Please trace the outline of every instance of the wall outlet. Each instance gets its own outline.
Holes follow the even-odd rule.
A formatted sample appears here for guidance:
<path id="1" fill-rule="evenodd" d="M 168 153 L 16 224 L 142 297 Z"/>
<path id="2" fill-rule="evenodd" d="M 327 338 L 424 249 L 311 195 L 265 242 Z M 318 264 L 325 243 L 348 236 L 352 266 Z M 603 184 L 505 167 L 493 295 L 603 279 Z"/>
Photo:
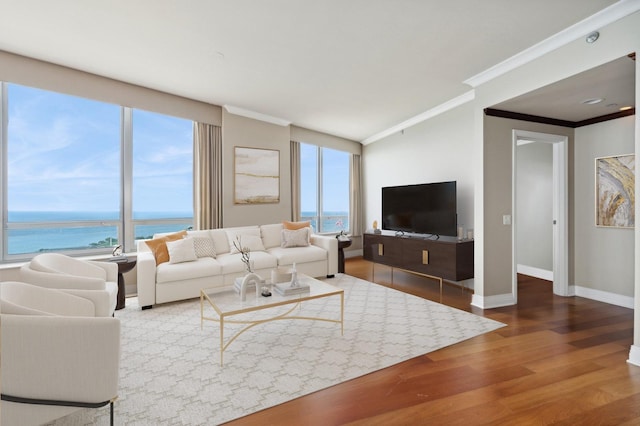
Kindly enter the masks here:
<path id="1" fill-rule="evenodd" d="M 511 215 L 503 215 L 503 225 L 511 225 Z"/>

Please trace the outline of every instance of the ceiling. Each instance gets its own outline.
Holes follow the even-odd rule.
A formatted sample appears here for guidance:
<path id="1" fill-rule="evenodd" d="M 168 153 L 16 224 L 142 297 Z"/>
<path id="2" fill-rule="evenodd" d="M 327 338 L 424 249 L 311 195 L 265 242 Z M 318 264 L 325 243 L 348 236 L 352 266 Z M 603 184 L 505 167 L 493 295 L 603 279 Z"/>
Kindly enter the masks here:
<path id="1" fill-rule="evenodd" d="M 531 92 L 493 106 L 494 109 L 574 122 L 578 122 L 619 112 L 621 107 L 635 107 L 635 61 L 628 55 L 618 59 Z M 599 103 L 591 104 L 584 101 L 601 99 Z"/>
<path id="2" fill-rule="evenodd" d="M 76 0 L 0 0 L 0 49 L 130 83 L 222 106 L 231 106 L 282 119 L 295 125 L 359 141 L 369 138 L 468 92 L 471 88 L 465 81 L 614 4 L 626 3 L 613 0 L 538 0 L 534 1 L 418 0 L 371 1 L 367 0 L 193 0 L 189 2 L 173 0 L 120 0 L 98 1 Z"/>

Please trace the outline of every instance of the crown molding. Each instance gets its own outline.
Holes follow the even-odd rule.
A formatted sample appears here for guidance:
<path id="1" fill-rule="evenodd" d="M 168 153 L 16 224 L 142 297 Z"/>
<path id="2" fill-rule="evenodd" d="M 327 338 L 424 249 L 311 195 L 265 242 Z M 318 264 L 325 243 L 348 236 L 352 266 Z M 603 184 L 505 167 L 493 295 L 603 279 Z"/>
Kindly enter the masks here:
<path id="1" fill-rule="evenodd" d="M 475 88 L 510 71 L 538 58 L 577 39 L 585 36 L 591 32 L 606 26 L 624 17 L 640 10 L 640 2 L 636 0 L 621 0 L 616 3 L 544 40 L 529 48 L 524 50 L 513 56 L 464 81 L 465 84 Z"/>
<path id="2" fill-rule="evenodd" d="M 224 107 L 228 112 L 232 114 L 249 118 L 273 124 L 285 127 L 290 125 L 291 121 L 257 112 L 242 108 L 230 105 L 224 105 Z"/>
<path id="3" fill-rule="evenodd" d="M 365 145 L 375 142 L 392 134 L 398 132 L 434 117 L 471 101 L 475 98 L 475 90 L 471 90 L 461 95 L 452 99 L 407 120 L 386 130 L 373 135 L 360 142 Z"/>

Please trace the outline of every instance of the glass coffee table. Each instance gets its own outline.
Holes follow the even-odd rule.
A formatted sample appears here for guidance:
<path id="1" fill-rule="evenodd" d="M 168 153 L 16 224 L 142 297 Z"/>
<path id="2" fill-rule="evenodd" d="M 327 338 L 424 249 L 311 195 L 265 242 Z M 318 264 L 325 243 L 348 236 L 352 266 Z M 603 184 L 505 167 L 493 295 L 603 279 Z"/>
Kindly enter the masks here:
<path id="1" fill-rule="evenodd" d="M 344 290 L 332 285 L 299 273 L 298 278 L 301 285 L 309 285 L 309 290 L 302 293 L 283 296 L 272 288 L 270 297 L 256 296 L 254 288 L 246 292 L 246 300 L 242 301 L 240 295 L 232 286 L 201 289 L 200 294 L 201 322 L 201 330 L 205 320 L 219 322 L 220 326 L 220 364 L 223 365 L 223 356 L 224 352 L 232 342 L 244 332 L 257 325 L 277 320 L 294 319 L 310 320 L 331 322 L 340 324 L 342 334 L 344 334 Z M 303 302 L 332 296 L 340 296 L 340 319 L 296 315 L 294 312 Z M 232 317 L 257 311 L 264 311 L 285 305 L 292 305 L 287 311 L 275 310 L 273 316 L 257 319 L 230 319 Z M 245 326 L 230 336 L 226 342 L 224 336 L 225 324 L 244 324 Z M 207 302 L 215 311 L 218 317 L 211 317 L 205 316 L 205 306 Z"/>

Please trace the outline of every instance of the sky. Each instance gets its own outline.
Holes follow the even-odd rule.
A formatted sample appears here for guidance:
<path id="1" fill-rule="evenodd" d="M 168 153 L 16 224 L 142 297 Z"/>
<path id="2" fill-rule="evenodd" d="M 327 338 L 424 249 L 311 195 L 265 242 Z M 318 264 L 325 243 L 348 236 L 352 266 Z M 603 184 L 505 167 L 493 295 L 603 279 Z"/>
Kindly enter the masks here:
<path id="1" fill-rule="evenodd" d="M 8 209 L 12 211 L 120 211 L 120 126 L 121 106 L 10 84 L 8 100 Z M 138 110 L 133 111 L 134 163 L 134 211 L 192 211 L 192 121 Z"/>

